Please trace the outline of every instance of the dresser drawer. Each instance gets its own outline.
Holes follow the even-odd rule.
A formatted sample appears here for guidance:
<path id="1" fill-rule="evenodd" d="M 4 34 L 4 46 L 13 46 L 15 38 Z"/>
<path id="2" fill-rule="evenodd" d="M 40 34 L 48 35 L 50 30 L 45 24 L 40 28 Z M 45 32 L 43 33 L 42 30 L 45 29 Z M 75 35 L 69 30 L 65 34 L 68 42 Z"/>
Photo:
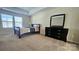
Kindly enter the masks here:
<path id="1" fill-rule="evenodd" d="M 62 32 L 52 31 L 51 34 L 54 35 L 62 35 Z"/>
<path id="2" fill-rule="evenodd" d="M 50 27 L 46 27 L 45 30 L 45 35 L 50 37 L 55 38 L 61 40 L 66 41 L 67 33 L 68 33 L 68 29 L 62 28 L 56 28 Z"/>
<path id="3" fill-rule="evenodd" d="M 46 34 L 50 36 L 52 34 Z"/>
<path id="4" fill-rule="evenodd" d="M 61 35 L 61 33 L 57 33 L 57 35 Z"/>
<path id="5" fill-rule="evenodd" d="M 47 33 L 51 33 L 51 31 L 47 31 Z"/>
<path id="6" fill-rule="evenodd" d="M 51 31 L 51 29 L 49 28 L 44 29 L 47 31 Z"/>
<path id="7" fill-rule="evenodd" d="M 62 32 L 62 30 L 57 30 L 57 32 Z"/>
<path id="8" fill-rule="evenodd" d="M 52 29 L 47 27 L 45 28 L 48 32 L 49 31 Z"/>

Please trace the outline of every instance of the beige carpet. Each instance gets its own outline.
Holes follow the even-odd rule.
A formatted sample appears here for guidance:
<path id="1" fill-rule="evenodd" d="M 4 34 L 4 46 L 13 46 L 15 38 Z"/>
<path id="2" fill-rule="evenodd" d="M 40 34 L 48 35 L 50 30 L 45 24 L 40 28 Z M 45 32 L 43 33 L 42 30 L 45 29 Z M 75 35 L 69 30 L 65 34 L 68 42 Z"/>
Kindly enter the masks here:
<path id="1" fill-rule="evenodd" d="M 79 46 L 78 46 L 74 44 L 66 43 L 62 41 L 58 40 L 48 37 L 43 36 L 43 35 L 38 34 L 28 35 L 27 37 L 27 35 L 20 39 L 18 39 L 18 37 L 16 35 L 12 34 L 8 34 L 6 35 L 0 35 L 0 51 L 68 51 L 79 50 Z"/>

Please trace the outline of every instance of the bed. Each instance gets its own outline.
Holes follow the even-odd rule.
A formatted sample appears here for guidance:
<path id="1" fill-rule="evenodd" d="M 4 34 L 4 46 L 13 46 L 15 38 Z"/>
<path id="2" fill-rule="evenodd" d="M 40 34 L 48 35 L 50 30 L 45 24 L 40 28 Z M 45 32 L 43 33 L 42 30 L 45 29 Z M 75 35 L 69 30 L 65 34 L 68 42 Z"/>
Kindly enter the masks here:
<path id="1" fill-rule="evenodd" d="M 17 27 L 15 25 L 14 30 L 14 34 L 18 36 L 20 38 L 24 35 L 29 34 L 40 33 L 40 24 L 32 24 L 31 27 L 21 27 L 23 28 Z"/>

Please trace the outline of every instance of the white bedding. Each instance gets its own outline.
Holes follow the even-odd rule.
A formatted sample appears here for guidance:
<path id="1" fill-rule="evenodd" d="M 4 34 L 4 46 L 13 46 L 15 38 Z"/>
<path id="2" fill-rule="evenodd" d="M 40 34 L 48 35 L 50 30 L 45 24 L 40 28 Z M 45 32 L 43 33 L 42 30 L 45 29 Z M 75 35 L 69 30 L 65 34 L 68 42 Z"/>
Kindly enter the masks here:
<path id="1" fill-rule="evenodd" d="M 35 28 L 35 32 L 40 30 L 39 29 L 38 27 L 37 27 L 33 27 Z"/>
<path id="2" fill-rule="evenodd" d="M 38 31 L 39 31 L 39 25 L 34 25 L 33 27 L 35 28 L 35 32 Z"/>
<path id="3" fill-rule="evenodd" d="M 20 30 L 20 34 L 22 34 L 30 32 L 30 28 L 21 28 Z"/>
<path id="4" fill-rule="evenodd" d="M 30 28 L 29 27 L 27 28 L 24 27 L 20 28 L 20 34 L 28 33 L 31 32 Z M 32 27 L 35 29 L 35 32 L 39 31 L 39 27 L 37 26 Z M 17 28 L 16 28 L 17 30 L 19 29 Z"/>

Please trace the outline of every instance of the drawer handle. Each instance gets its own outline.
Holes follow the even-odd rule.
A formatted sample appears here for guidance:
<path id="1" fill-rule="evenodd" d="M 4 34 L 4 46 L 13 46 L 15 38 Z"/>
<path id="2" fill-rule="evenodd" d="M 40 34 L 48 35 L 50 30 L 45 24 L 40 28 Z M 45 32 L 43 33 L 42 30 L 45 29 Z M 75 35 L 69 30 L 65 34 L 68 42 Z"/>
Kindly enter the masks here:
<path id="1" fill-rule="evenodd" d="M 57 37 L 60 38 L 60 36 Z"/>
<path id="2" fill-rule="evenodd" d="M 48 35 L 50 35 L 49 33 Z"/>
<path id="3" fill-rule="evenodd" d="M 59 35 L 60 35 L 60 33 L 56 33 Z"/>
<path id="4" fill-rule="evenodd" d="M 62 30 L 57 30 L 60 31 Z"/>
<path id="5" fill-rule="evenodd" d="M 48 33 L 51 33 L 49 30 Z"/>

